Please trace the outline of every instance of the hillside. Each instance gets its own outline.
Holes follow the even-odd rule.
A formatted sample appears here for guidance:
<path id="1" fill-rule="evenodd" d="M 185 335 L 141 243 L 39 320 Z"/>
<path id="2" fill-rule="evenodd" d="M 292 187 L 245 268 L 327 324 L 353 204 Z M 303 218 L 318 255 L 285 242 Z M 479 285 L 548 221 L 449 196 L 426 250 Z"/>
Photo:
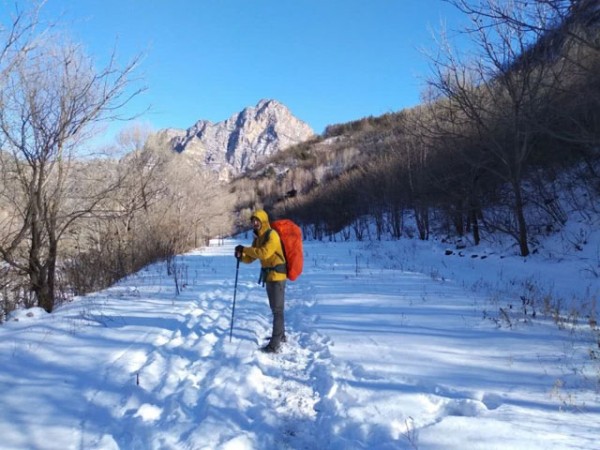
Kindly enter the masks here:
<path id="1" fill-rule="evenodd" d="M 390 235 L 396 238 L 415 235 L 425 241 L 433 234 L 444 234 L 453 239 L 468 239 L 476 244 L 499 235 L 512 237 L 521 256 L 528 257 L 541 235 L 565 226 L 565 210 L 573 204 L 580 206 L 582 216 L 598 211 L 600 161 L 600 107 L 598 21 L 589 19 L 588 6 L 596 14 L 592 2 L 583 2 L 576 8 L 553 11 L 557 16 L 538 29 L 520 8 L 509 9 L 512 16 L 490 4 L 473 6 L 466 2 L 458 2 L 472 21 L 470 53 L 455 55 L 449 42 L 431 62 L 432 72 L 421 104 L 398 112 L 328 127 L 324 135 L 287 149 L 233 184 L 241 217 L 258 205 L 268 208 L 276 216 L 291 216 L 306 226 L 315 237 L 329 237 L 348 227 L 360 229 L 369 218 L 377 223 L 376 237 Z M 406 229 L 404 223 L 407 216 L 416 217 L 416 229 Z M 570 199 L 565 204 L 556 193 L 568 191 Z"/>
<path id="2" fill-rule="evenodd" d="M 250 170 L 258 163 L 290 146 L 311 138 L 315 132 L 305 123 L 295 117 L 287 107 L 278 101 L 264 99 L 259 101 L 255 107 L 247 107 L 224 121 L 215 123 L 205 120 L 200 120 L 186 130 L 167 129 L 161 130 L 150 136 L 148 145 L 161 147 L 179 153 L 185 153 L 189 159 L 200 167 L 218 174 L 221 180 L 227 181 L 232 177 Z"/>

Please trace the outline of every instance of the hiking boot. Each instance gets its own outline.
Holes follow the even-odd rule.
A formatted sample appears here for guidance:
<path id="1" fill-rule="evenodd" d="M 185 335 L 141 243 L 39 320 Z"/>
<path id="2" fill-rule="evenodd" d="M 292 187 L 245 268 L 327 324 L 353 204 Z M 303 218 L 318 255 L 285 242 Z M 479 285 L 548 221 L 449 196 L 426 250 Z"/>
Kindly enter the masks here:
<path id="1" fill-rule="evenodd" d="M 261 351 L 265 353 L 278 353 L 278 349 L 269 344 L 261 348 Z"/>

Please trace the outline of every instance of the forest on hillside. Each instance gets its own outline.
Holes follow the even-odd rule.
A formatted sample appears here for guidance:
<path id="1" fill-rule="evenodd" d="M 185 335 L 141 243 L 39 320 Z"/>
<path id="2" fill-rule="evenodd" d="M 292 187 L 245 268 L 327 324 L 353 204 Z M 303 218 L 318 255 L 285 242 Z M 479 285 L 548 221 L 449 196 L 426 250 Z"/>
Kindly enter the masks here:
<path id="1" fill-rule="evenodd" d="M 100 122 L 121 119 L 120 108 L 144 90 L 137 78 L 140 58 L 120 66 L 114 56 L 98 68 L 81 47 L 44 28 L 39 19 L 39 6 L 27 11 L 15 10 L 9 22 L 0 24 L 0 304 L 0 322 L 16 307 L 40 306 L 49 312 L 72 296 L 98 290 L 156 260 L 170 259 L 213 238 L 246 228 L 250 209 L 265 206 L 273 216 L 289 216 L 301 223 L 308 238 L 323 239 L 343 230 L 348 239 L 419 237 L 427 240 L 432 233 L 471 239 L 474 244 L 499 232 L 513 237 L 518 253 L 527 257 L 540 234 L 556 231 L 567 219 L 566 206 L 581 213 L 598 210 L 600 184 L 600 9 L 596 0 L 515 0 L 510 2 L 450 0 L 472 23 L 462 32 L 471 41 L 468 52 L 459 52 L 442 32 L 430 58 L 432 72 L 418 107 L 328 127 L 323 135 L 283 151 L 261 167 L 226 186 L 187 160 L 186 154 L 174 154 L 159 146 L 141 126 L 125 131 L 109 154 L 88 152 L 92 132 Z M 375 235 L 367 235 L 366 221 L 376 222 Z"/>
<path id="2" fill-rule="evenodd" d="M 468 52 L 460 52 L 441 34 L 438 48 L 430 55 L 432 71 L 420 106 L 391 114 L 328 127 L 319 139 L 296 146 L 272 161 L 252 180 L 239 181 L 254 197 L 243 199 L 241 207 L 253 208 L 258 192 L 262 201 L 278 215 L 291 216 L 303 224 L 308 235 L 320 239 L 346 229 L 354 230 L 352 238 L 367 239 L 365 222 L 374 217 L 377 224 L 376 235 L 369 238 L 413 236 L 426 240 L 433 232 L 447 236 L 467 237 L 477 245 L 485 234 L 503 233 L 512 237 L 522 257 L 529 255 L 538 235 L 558 230 L 567 219 L 565 201 L 584 215 L 592 208 L 597 212 L 600 183 L 600 9 L 596 1 L 587 1 L 482 2 L 478 4 L 464 0 L 450 1 L 469 18 L 470 25 L 462 31 L 471 43 Z M 407 216 L 414 218 L 415 228 L 405 226 Z M 291 189 L 300 194 L 291 198 L 284 194 Z"/>

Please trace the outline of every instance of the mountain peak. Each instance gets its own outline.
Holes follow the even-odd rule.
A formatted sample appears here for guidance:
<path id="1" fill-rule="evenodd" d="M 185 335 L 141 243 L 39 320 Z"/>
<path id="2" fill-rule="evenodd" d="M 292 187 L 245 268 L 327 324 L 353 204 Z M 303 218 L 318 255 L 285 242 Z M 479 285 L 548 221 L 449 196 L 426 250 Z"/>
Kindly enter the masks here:
<path id="1" fill-rule="evenodd" d="M 256 104 L 256 109 L 261 109 L 272 106 L 285 106 L 273 99 L 262 99 Z"/>
<path id="2" fill-rule="evenodd" d="M 200 163 L 219 173 L 225 178 L 237 175 L 251 168 L 257 163 L 290 146 L 307 140 L 314 135 L 314 131 L 306 123 L 295 117 L 285 105 L 273 99 L 261 99 L 255 107 L 249 106 L 222 122 L 215 123 L 205 120 L 199 120 L 187 130 L 169 136 L 169 145 L 171 149 L 180 153 L 187 153 Z"/>

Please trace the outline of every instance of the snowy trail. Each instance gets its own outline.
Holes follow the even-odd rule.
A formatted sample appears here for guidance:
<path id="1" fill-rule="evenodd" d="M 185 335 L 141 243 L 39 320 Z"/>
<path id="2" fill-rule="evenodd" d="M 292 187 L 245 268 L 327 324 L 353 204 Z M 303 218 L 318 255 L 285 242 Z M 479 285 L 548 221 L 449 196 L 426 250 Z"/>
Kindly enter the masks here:
<path id="1" fill-rule="evenodd" d="M 600 431 L 600 408 L 595 397 L 580 393 L 588 404 L 583 412 L 560 412 L 561 402 L 551 395 L 552 383 L 569 367 L 559 365 L 566 344 L 571 352 L 585 351 L 544 323 L 525 329 L 499 330 L 481 316 L 488 300 L 445 278 L 441 272 L 414 260 L 412 250 L 374 245 L 311 243 L 306 244 L 305 272 L 298 282 L 289 283 L 286 296 L 286 324 L 288 341 L 280 355 L 266 355 L 257 351 L 270 333 L 271 323 L 264 288 L 256 284 L 258 265 L 240 266 L 233 337 L 230 343 L 229 334 L 236 262 L 231 255 L 238 240 L 176 257 L 182 291 L 176 296 L 174 279 L 166 275 L 164 264 L 155 264 L 111 288 L 69 304 L 50 316 L 24 317 L 0 327 L 0 381 L 2 449 L 362 449 L 593 448 Z"/>
<path id="2" fill-rule="evenodd" d="M 121 360 L 128 361 L 121 370 L 129 373 L 123 377 L 137 384 L 130 386 L 110 409 L 120 424 L 116 434 L 112 425 L 91 440 L 84 432 L 82 438 L 86 448 L 106 448 L 106 436 L 111 434 L 114 448 L 237 448 L 241 447 L 260 448 L 314 448 L 315 404 L 319 399 L 319 393 L 313 390 L 314 370 L 324 364 L 319 361 L 328 354 L 327 347 L 315 333 L 306 334 L 290 325 L 286 350 L 280 355 L 264 355 L 256 351 L 270 332 L 270 318 L 263 288 L 256 284 L 256 267 L 241 269 L 237 295 L 236 317 L 233 340 L 228 342 L 233 289 L 231 259 L 228 264 L 210 265 L 209 275 L 197 280 L 178 297 L 171 300 L 168 295 L 158 311 L 147 313 L 160 316 L 162 311 L 172 312 L 148 325 L 160 331 L 153 339 L 148 331 L 140 334 L 139 344 L 131 344 L 108 365 L 107 372 L 115 370 Z M 132 298 L 120 296 L 123 301 L 138 301 L 140 297 L 152 296 L 152 279 L 160 279 L 150 270 L 120 284 L 123 290 L 136 293 Z M 229 259 L 233 247 L 227 246 L 181 257 L 178 264 L 196 272 L 199 266 L 206 266 L 206 259 L 215 250 L 218 257 L 223 252 Z M 290 284 L 288 292 L 287 314 L 299 324 L 305 307 L 305 292 Z M 118 312 L 115 316 L 128 326 L 144 324 L 144 316 L 124 317 Z M 112 316 L 104 306 L 105 321 Z M 92 400 L 98 402 L 99 390 Z M 149 294 L 144 293 L 144 286 L 148 286 Z"/>

